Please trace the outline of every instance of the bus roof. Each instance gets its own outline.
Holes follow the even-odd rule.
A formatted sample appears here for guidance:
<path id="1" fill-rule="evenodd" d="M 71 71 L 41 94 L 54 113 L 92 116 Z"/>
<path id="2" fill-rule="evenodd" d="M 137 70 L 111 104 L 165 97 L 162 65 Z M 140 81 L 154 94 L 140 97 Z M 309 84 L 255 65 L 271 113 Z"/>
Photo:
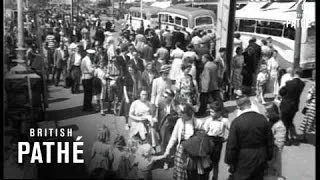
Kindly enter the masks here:
<path id="1" fill-rule="evenodd" d="M 263 8 L 256 6 L 256 8 L 252 8 L 252 6 L 246 7 L 246 6 L 241 9 L 236 11 L 236 18 L 249 19 L 269 20 L 276 21 L 284 22 L 295 21 L 297 16 L 296 13 L 296 7 L 292 5 L 292 3 L 286 5 L 282 2 L 282 6 L 278 6 L 278 8 Z M 315 4 L 312 2 L 306 2 L 305 1 L 304 6 L 305 11 L 303 13 L 303 17 L 310 22 L 315 21 Z M 268 7 L 275 7 L 274 5 L 272 6 L 271 5 Z M 290 8 L 289 5 L 290 5 L 292 6 Z"/>
<path id="2" fill-rule="evenodd" d="M 213 11 L 199 8 L 195 8 L 182 6 L 171 6 L 165 9 L 161 9 L 159 12 L 159 13 L 163 12 L 177 14 L 187 17 L 193 17 L 201 15 L 209 15 L 214 17 L 214 19 L 216 15 L 215 14 Z"/>
<path id="3" fill-rule="evenodd" d="M 156 14 L 157 13 L 161 10 L 159 7 L 147 6 L 143 6 L 142 11 L 145 13 L 151 12 Z M 135 11 L 140 12 L 141 8 L 140 10 L 140 7 L 132 6 L 134 7 L 130 7 L 129 10 L 130 11 Z"/>

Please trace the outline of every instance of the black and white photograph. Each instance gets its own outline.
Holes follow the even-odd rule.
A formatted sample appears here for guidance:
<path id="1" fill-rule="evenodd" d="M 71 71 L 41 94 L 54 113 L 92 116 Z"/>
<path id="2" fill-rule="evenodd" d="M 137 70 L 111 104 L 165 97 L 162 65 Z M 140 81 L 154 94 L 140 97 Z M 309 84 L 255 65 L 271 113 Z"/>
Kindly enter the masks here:
<path id="1" fill-rule="evenodd" d="M 316 4 L 316 0 L 3 0 L 3 164 L 3 179 L 87 179 L 132 180 L 316 180 Z"/>

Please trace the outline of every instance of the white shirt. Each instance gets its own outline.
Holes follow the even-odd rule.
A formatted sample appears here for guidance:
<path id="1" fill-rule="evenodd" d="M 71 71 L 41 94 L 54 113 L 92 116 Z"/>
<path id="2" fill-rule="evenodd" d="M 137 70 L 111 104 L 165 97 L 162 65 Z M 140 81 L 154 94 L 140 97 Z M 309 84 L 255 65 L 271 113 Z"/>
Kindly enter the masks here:
<path id="1" fill-rule="evenodd" d="M 225 139 L 227 139 L 228 135 L 229 127 L 230 129 L 230 124 L 227 118 L 223 118 L 223 117 L 220 118 L 215 120 L 211 117 L 209 117 L 205 122 L 203 125 L 203 127 L 208 136 L 215 136 L 222 137 Z"/>
<path id="2" fill-rule="evenodd" d="M 202 41 L 202 39 L 198 36 L 196 36 L 192 38 L 191 43 L 191 44 L 195 45 L 199 45 Z"/>
<path id="3" fill-rule="evenodd" d="M 75 60 L 73 65 L 76 66 L 80 66 L 81 64 L 81 55 L 80 55 L 77 53 L 75 53 Z"/>
<path id="4" fill-rule="evenodd" d="M 267 63 L 268 67 L 268 71 L 269 71 L 271 77 L 277 77 L 278 73 L 278 69 L 279 65 L 278 62 L 273 58 L 275 57 L 271 57 L 268 61 Z"/>
<path id="5" fill-rule="evenodd" d="M 94 69 L 92 65 L 92 63 L 89 57 L 87 56 L 85 57 L 84 57 L 81 63 L 81 67 L 82 75 L 81 79 L 91 79 L 93 77 Z"/>
<path id="6" fill-rule="evenodd" d="M 281 79 L 280 88 L 285 86 L 287 81 L 289 81 L 293 79 L 293 78 L 290 73 L 287 73 L 283 75 Z"/>

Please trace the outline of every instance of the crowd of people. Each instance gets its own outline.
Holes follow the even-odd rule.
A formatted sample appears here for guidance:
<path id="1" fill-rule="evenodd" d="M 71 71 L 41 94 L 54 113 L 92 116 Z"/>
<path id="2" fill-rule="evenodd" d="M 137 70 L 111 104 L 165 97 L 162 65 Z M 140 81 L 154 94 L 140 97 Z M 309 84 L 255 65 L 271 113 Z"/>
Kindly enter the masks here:
<path id="1" fill-rule="evenodd" d="M 82 83 L 84 96 L 82 110 L 99 112 L 103 116 L 107 113 L 125 117 L 130 143 L 119 137 L 114 143 L 110 143 L 108 127 L 101 127 L 98 132 L 97 142 L 93 144 L 90 171 L 92 176 L 119 176 L 123 178 L 132 177 L 131 170 L 136 167 L 135 172 L 139 179 L 151 179 L 152 166 L 155 162 L 162 161 L 164 169 L 168 169 L 169 161 L 174 160 L 173 179 L 209 179 L 209 171 L 213 171 L 212 179 L 218 179 L 219 167 L 222 145 L 226 142 L 225 162 L 230 166 L 231 179 L 263 179 L 266 169 L 272 169 L 275 176 L 281 177 L 281 153 L 284 145 L 297 145 L 298 140 L 293 121 L 299 106 L 300 96 L 306 84 L 300 79 L 300 70 L 281 70 L 277 61 L 277 51 L 273 47 L 271 37 L 262 41 L 262 46 L 258 45 L 255 38 L 251 39 L 245 49 L 239 33 L 235 33 L 234 44 L 234 55 L 230 64 L 226 60 L 226 48 L 220 48 L 217 57 L 215 50 L 215 36 L 212 31 L 196 30 L 191 34 L 182 28 L 176 27 L 172 30 L 167 27 L 163 29 L 142 26 L 135 31 L 128 23 L 123 27 L 118 38 L 111 32 L 112 24 L 108 23 L 103 28 L 98 18 L 92 18 L 77 25 L 66 27 L 63 22 L 48 20 L 43 21 L 48 26 L 42 35 L 42 50 L 44 61 L 44 70 L 41 76 L 51 81 L 55 86 L 59 86 L 61 74 L 64 78 L 64 88 L 71 88 L 71 93 L 81 93 L 80 87 Z M 301 127 L 304 134 L 315 130 L 315 86 L 313 86 L 305 113 L 306 117 Z M 232 96 L 237 99 L 238 114 L 231 124 L 223 102 L 227 100 L 228 89 L 232 89 Z M 29 43 L 26 58 L 29 66 L 36 70 L 40 69 L 37 48 L 34 40 Z M 255 90 L 257 100 L 266 106 L 267 115 L 262 115 L 249 98 Z M 122 151 L 135 152 L 135 161 L 122 163 Z M 267 91 L 275 95 L 275 102 L 267 102 L 263 96 Z M 198 147 L 189 145 L 200 141 L 205 142 Z M 12 45 L 11 39 L 6 40 Z"/>

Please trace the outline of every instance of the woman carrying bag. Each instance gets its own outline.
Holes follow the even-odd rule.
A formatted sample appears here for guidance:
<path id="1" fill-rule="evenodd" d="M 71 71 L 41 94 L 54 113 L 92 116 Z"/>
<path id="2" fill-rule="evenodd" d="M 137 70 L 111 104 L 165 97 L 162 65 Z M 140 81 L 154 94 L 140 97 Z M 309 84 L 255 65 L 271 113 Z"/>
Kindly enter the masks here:
<path id="1" fill-rule="evenodd" d="M 203 179 L 207 180 L 209 175 L 210 167 L 211 163 L 210 161 L 209 152 L 203 152 L 207 156 L 192 156 L 199 153 L 199 149 L 203 149 L 203 148 L 197 148 L 192 150 L 198 152 L 187 152 L 186 148 L 190 150 L 190 148 L 187 144 L 193 144 L 187 140 L 191 139 L 198 139 L 203 140 L 203 144 L 206 144 L 208 138 L 202 138 L 205 136 L 195 136 L 196 129 L 200 129 L 203 122 L 201 119 L 194 118 L 194 114 L 193 107 L 189 104 L 180 104 L 178 108 L 179 113 L 180 117 L 177 121 L 168 144 L 164 154 L 155 159 L 162 159 L 168 157 L 170 153 L 171 148 L 177 143 L 176 152 L 174 156 L 174 167 L 173 178 L 177 180 L 199 179 Z M 194 144 L 193 147 L 197 147 Z M 206 148 L 203 146 L 200 146 Z"/>

